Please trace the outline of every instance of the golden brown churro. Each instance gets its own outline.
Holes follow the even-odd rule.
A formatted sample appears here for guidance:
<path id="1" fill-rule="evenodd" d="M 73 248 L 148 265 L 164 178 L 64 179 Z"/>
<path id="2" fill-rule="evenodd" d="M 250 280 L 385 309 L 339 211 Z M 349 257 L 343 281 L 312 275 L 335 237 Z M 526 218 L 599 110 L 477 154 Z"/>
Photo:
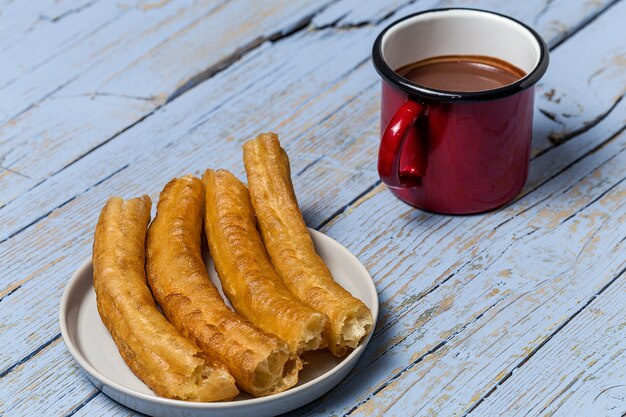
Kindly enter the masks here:
<path id="1" fill-rule="evenodd" d="M 245 185 L 226 170 L 206 170 L 203 179 L 206 194 L 205 228 L 211 254 L 225 293 L 237 312 L 265 331 L 275 334 L 287 342 L 293 352 L 319 349 L 323 341 L 322 335 L 327 319 L 325 315 L 300 302 L 289 290 L 275 271 L 256 228 L 256 220 Z"/>
<path id="2" fill-rule="evenodd" d="M 134 373 L 158 395 L 170 398 L 197 401 L 229 400 L 238 394 L 234 380 L 223 364 L 209 358 L 192 342 L 179 334 L 158 310 L 146 283 L 145 266 L 145 247 L 146 229 L 150 219 L 151 202 L 148 196 L 125 201 L 116 197 L 110 198 L 102 211 L 96 228 L 93 249 L 93 277 L 99 314 L 117 346 L 122 357 Z"/>
<path id="3" fill-rule="evenodd" d="M 157 208 L 157 214 L 148 231 L 147 255 L 148 281 L 156 298 L 168 318 L 181 333 L 195 341 L 206 354 L 224 363 L 235 379 L 240 388 L 256 396 L 262 396 L 283 391 L 296 384 L 302 364 L 299 358 L 291 353 L 287 344 L 278 338 L 255 327 L 226 306 L 217 290 L 210 281 L 201 254 L 201 238 L 204 204 L 204 190 L 201 180 L 189 175 L 169 182 L 161 193 Z"/>
<path id="4" fill-rule="evenodd" d="M 316 252 L 296 199 L 291 180 L 289 162 L 286 152 L 281 148 L 276 133 L 268 133 L 260 135 L 244 144 L 244 162 L 247 174 L 251 199 L 257 217 L 264 242 L 275 269 L 291 291 L 302 301 L 328 316 L 329 320 L 325 334 L 328 339 L 329 350 L 336 356 L 341 356 L 354 347 L 371 331 L 373 320 L 369 308 L 334 281 L 328 268 Z"/>

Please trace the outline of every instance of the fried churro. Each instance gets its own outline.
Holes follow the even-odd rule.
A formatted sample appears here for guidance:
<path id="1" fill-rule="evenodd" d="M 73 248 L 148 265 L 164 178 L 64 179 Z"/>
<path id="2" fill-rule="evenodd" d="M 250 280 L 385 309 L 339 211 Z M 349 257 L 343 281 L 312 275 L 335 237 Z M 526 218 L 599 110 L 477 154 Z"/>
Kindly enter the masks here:
<path id="1" fill-rule="evenodd" d="M 324 334 L 328 341 L 328 348 L 335 356 L 342 356 L 350 349 L 355 348 L 361 340 L 371 332 L 373 318 L 368 307 L 335 282 L 328 268 L 316 252 L 311 238 L 298 205 L 290 175 L 290 168 L 287 153 L 281 148 L 277 135 L 273 133 L 264 133 L 244 144 L 244 163 L 247 174 L 251 199 L 265 245 L 275 269 L 288 287 L 300 300 L 328 316 L 329 320 Z"/>
<path id="2" fill-rule="evenodd" d="M 296 384 L 302 364 L 299 358 L 290 352 L 288 345 L 276 336 L 260 330 L 231 310 L 224 302 L 216 288 L 210 281 L 201 254 L 201 236 L 204 206 L 204 186 L 198 178 L 189 175 L 169 182 L 161 193 L 157 208 L 157 214 L 148 231 L 147 250 L 147 268 L 149 285 L 167 317 L 182 334 L 191 338 L 209 356 L 225 364 L 240 388 L 255 396 L 262 396 L 283 391 Z"/>
<path id="3" fill-rule="evenodd" d="M 322 335 L 328 317 L 301 302 L 293 295 L 275 271 L 256 228 L 256 220 L 251 204 L 247 188 L 227 170 L 207 170 L 203 177 L 206 198 L 205 221 L 205 228 L 211 254 L 225 293 L 237 312 L 265 331 L 275 334 L 287 342 L 293 352 L 300 353 L 304 351 L 319 349 L 323 342 Z"/>
<path id="4" fill-rule="evenodd" d="M 231 399 L 238 394 L 234 379 L 223 364 L 206 356 L 193 342 L 179 334 L 158 310 L 146 283 L 145 266 L 145 247 L 146 229 L 150 219 L 151 202 L 148 196 L 125 201 L 116 197 L 109 199 L 102 211 L 96 227 L 93 249 L 93 277 L 99 315 L 115 342 L 122 357 L 134 373 L 159 396 L 190 401 L 214 401 Z"/>

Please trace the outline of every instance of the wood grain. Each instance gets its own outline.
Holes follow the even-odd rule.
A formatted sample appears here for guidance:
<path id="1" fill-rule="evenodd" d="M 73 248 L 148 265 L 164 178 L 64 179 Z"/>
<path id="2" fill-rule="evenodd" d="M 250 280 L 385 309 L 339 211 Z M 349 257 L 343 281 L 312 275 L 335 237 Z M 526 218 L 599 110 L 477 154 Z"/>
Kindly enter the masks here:
<path id="1" fill-rule="evenodd" d="M 528 24 L 534 28 L 538 29 L 549 45 L 556 45 L 585 25 L 612 4 L 617 2 L 613 0 L 605 1 L 573 2 L 564 0 L 530 0 L 523 2 L 504 2 L 496 0 L 442 0 L 437 3 L 435 7 L 456 7 L 481 8 L 509 15 Z M 377 24 L 392 17 L 398 17 L 426 8 L 417 1 L 390 0 L 383 2 L 364 2 L 357 0 L 341 0 L 326 8 L 313 19 L 313 24 L 317 27 L 333 26 L 339 28 L 349 28 Z"/>
<path id="2" fill-rule="evenodd" d="M 143 162 L 137 165 L 135 170 L 140 172 L 134 172 L 127 171 L 127 179 L 137 176 L 140 176 L 136 179 L 145 178 L 145 180 L 137 182 L 141 182 L 147 183 L 160 175 L 163 181 L 172 176 L 180 174 L 183 170 L 188 168 L 184 165 L 180 166 L 180 160 L 189 161 L 196 165 L 197 169 L 202 169 L 206 166 L 207 156 L 205 156 L 219 151 L 225 154 L 228 152 L 224 159 L 229 161 L 233 164 L 238 164 L 239 152 L 237 145 L 223 149 L 223 144 L 219 143 L 215 143 L 216 147 L 213 149 L 207 149 L 206 154 L 198 154 L 196 143 L 187 141 L 185 146 L 178 150 L 178 155 L 170 156 L 170 160 L 166 163 L 162 160 L 162 165 L 155 166 L 154 172 L 145 172 L 145 166 L 151 165 L 151 163 Z M 117 159 L 123 160 L 123 155 L 129 155 L 127 154 L 133 150 L 122 146 L 118 154 L 113 154 L 109 152 L 110 157 L 104 160 L 100 157 L 95 155 L 84 164 L 84 170 L 81 172 L 71 171 L 71 168 L 68 176 L 58 183 L 63 185 L 61 187 L 65 192 L 72 184 L 68 182 L 68 178 L 80 181 L 91 175 L 100 174 L 99 169 L 95 169 L 97 165 L 101 165 L 102 172 L 101 176 L 93 179 L 94 183 L 98 183 L 111 177 L 110 169 L 115 169 L 117 171 L 124 168 L 126 164 L 119 168 L 114 165 Z M 178 109 L 179 113 L 175 113 L 171 118 L 164 117 L 158 120 L 157 128 L 160 130 L 164 128 L 160 126 L 175 126 L 179 123 L 174 120 L 180 116 L 180 114 L 186 114 L 189 108 L 187 103 L 182 103 Z M 315 120 L 310 113 L 297 108 L 296 110 L 300 118 L 296 120 L 287 120 L 299 128 L 301 128 L 302 124 L 308 118 L 308 125 L 315 125 Z M 326 184 L 334 179 L 336 180 L 337 171 L 330 169 L 340 166 L 340 163 L 334 163 L 330 166 L 325 166 L 317 167 L 323 169 L 326 173 L 327 180 L 319 183 L 322 184 Z M 375 122 L 372 120 L 376 118 L 375 101 L 366 101 L 371 105 L 371 110 L 366 114 L 371 117 L 371 119 L 369 130 L 372 134 L 375 134 Z M 326 50 L 330 49 L 328 44 L 322 43 L 318 37 L 325 34 L 313 34 L 317 36 L 309 40 L 308 45 L 314 45 L 318 46 L 319 50 Z M 319 108 L 327 109 L 324 104 L 341 96 L 339 92 L 331 90 L 333 94 L 326 93 L 324 96 L 325 101 L 320 102 Z M 306 151 L 318 144 L 308 142 L 304 145 L 304 149 L 298 149 L 298 153 L 289 149 L 291 154 L 302 155 L 306 156 L 311 153 Z M 323 141 L 320 151 L 328 154 L 332 154 L 332 147 L 341 144 L 336 142 L 335 143 Z M 306 81 L 310 81 L 312 84 L 319 83 L 320 77 L 328 75 L 318 70 L 316 73 L 312 73 Z M 282 52 L 288 55 L 297 48 L 301 48 L 302 46 L 298 37 L 294 41 L 289 44 L 290 49 L 289 50 Z M 150 138 L 155 136 L 155 132 L 149 130 L 147 131 L 138 131 L 136 137 L 145 137 Z M 304 208 L 309 206 L 308 202 L 315 199 L 319 199 L 319 195 L 314 192 L 312 193 L 309 191 L 308 195 L 310 195 L 309 200 L 303 201 Z M 273 58 L 272 57 L 266 58 L 266 54 L 259 54 L 258 57 L 261 57 L 257 60 L 250 60 L 251 65 L 258 66 L 259 62 L 264 57 L 266 61 Z M 356 36 L 348 33 L 339 40 L 348 43 L 353 40 Z M 338 190 L 334 189 L 331 189 L 332 194 L 325 196 L 327 200 L 335 201 L 336 199 Z M 310 182 L 318 182 L 317 174 L 315 171 L 309 170 L 310 176 L 308 177 Z M 12 253 L 16 254 L 20 252 L 20 245 L 5 245 L 13 249 L 8 254 Z M 321 213 L 323 209 L 327 214 L 329 204 L 322 204 L 327 202 L 322 199 L 322 203 L 318 206 Z M 359 77 L 354 80 L 350 80 L 348 85 L 353 86 L 358 85 L 361 80 Z M 365 154 L 365 157 L 358 159 L 365 160 L 367 156 L 367 162 L 370 166 L 373 159 L 371 155 Z M 49 195 L 52 196 L 58 192 L 55 187 L 49 187 Z M 58 246 L 53 246 L 57 255 L 57 259 L 51 260 L 50 263 L 54 264 L 58 262 Z M 252 134 L 257 126 L 253 121 L 252 126 L 247 127 Z M 207 99 L 206 95 L 199 94 L 199 97 L 192 97 L 196 100 Z M 90 224 L 91 215 L 87 215 L 83 224 Z M 153 159 L 161 159 L 156 150 L 155 149 Z M 145 150 L 145 143 L 137 142 L 137 149 L 143 146 Z M 354 161 L 348 160 L 344 160 L 343 163 L 348 166 Z M 210 131 L 219 127 L 217 126 L 210 125 L 207 130 Z M 162 166 L 164 162 L 170 169 L 164 171 Z M 71 270 L 72 266 L 70 265 L 65 265 L 67 273 Z M 93 210 L 97 211 L 98 203 L 92 204 Z M 370 168 L 370 179 L 374 178 L 374 172 Z M 32 209 L 38 205 L 30 203 L 27 205 Z M 171 136 L 176 132 L 171 129 L 167 133 Z M 215 82 L 216 84 L 220 84 L 222 80 L 218 77 Z M 123 171 L 110 178 L 114 178 L 118 175 L 126 175 Z M 361 144 L 357 141 L 356 143 L 352 142 L 356 148 Z M 13 265 L 13 268 L 17 268 L 18 272 L 21 265 Z M 38 275 L 41 275 L 48 271 L 38 271 Z M 244 67 L 240 72 L 246 73 L 247 68 Z M 94 161 L 100 159 L 100 163 L 95 165 Z M 85 234 L 88 234 L 89 228 L 85 228 Z M 139 185 L 138 189 L 145 188 L 145 187 Z M 361 103 L 353 103 L 355 107 Z M 280 110 L 282 112 L 282 106 L 277 106 Z M 288 100 L 285 100 L 285 105 L 288 105 Z M 3 259 L 12 259 L 8 256 Z M 349 154 L 353 155 L 353 152 L 346 152 Z M 269 119 L 276 116 L 270 115 Z M 311 50 L 305 50 L 308 54 Z M 207 87 L 207 89 L 211 87 L 210 83 Z M 347 113 L 352 109 L 346 109 Z M 340 125 L 336 121 L 335 126 Z M 303 195 L 303 192 L 299 192 L 299 195 Z M 199 90 L 200 94 L 205 91 Z M 191 160 L 195 157 L 192 155 L 196 155 L 195 160 Z M 267 115 L 260 115 L 261 117 L 265 117 Z M 147 123 L 142 126 L 137 127 L 145 127 Z M 371 148 L 368 148 L 368 149 L 371 154 Z M 307 165 L 311 161 L 306 161 Z M 304 128 L 308 127 L 305 123 Z M 6 288 L 11 289 L 10 285 Z M 338 119 L 340 121 L 346 118 Z M 308 186 L 305 188 L 311 190 Z M 188 140 L 188 136 L 184 139 Z M 112 164 L 108 164 L 109 160 Z M 342 203 L 341 199 L 338 203 Z M 338 205 L 336 201 L 334 205 Z M 239 75 L 237 72 L 235 76 Z M 330 80 L 333 81 L 335 77 Z M 358 152 L 356 156 L 360 155 Z M 349 179 L 356 179 L 353 177 Z M 370 90 L 374 90 L 372 87 Z M 38 247 L 40 244 L 34 247 Z M 14 276 L 12 274 L 8 276 Z M 23 349 L 17 349 L 20 351 Z"/>
<path id="3" fill-rule="evenodd" d="M 175 95 L 182 93 L 199 74 L 206 76 L 218 71 L 232 60 L 266 40 L 290 31 L 309 15 L 324 6 L 324 2 L 311 0 L 297 3 L 281 0 L 250 4 L 245 1 L 221 2 L 203 1 L 165 2 L 161 7 L 148 7 L 149 2 L 139 1 L 122 5 L 107 1 L 101 2 L 52 26 L 36 30 L 23 41 L 3 52 L 3 60 L 11 64 L 3 71 L 4 84 L 0 81 L 0 129 L 3 139 L 0 143 L 0 164 L 5 168 L 4 175 L 0 175 L 0 207 L 32 187 L 37 188 L 42 181 L 93 150 L 152 113 Z M 232 25 L 236 21 L 244 21 L 246 25 Z"/>
<path id="4" fill-rule="evenodd" d="M 79 404 L 73 416 L 78 417 L 106 416 L 113 417 L 142 417 L 146 415 L 131 410 L 120 404 L 113 401 L 101 393 L 88 402 Z"/>
<path id="5" fill-rule="evenodd" d="M 275 45 L 265 45 L 254 54 L 255 60 L 246 59 L 225 77 L 216 77 L 185 101 L 183 107 L 168 107 L 179 112 L 171 118 L 161 116 L 166 112 L 158 112 L 158 120 L 177 124 L 181 129 L 160 130 L 130 141 L 131 132 L 114 139 L 119 144 L 107 143 L 97 153 L 77 162 L 70 167 L 80 166 L 80 174 L 74 169 L 62 171 L 0 210 L 0 222 L 5 225 L 6 232 L 0 235 L 0 241 L 20 230 L 89 186 L 105 177 L 128 162 L 125 157 L 106 158 L 119 151 L 123 155 L 137 155 L 139 149 L 157 153 L 176 140 L 180 141 L 181 130 L 187 128 L 195 138 L 201 131 L 209 135 L 222 134 L 228 138 L 241 140 L 265 129 L 274 129 L 285 135 L 294 136 L 294 141 L 307 141 L 298 152 L 310 157 L 309 164 L 319 158 L 316 164 L 340 159 L 342 153 L 364 155 L 356 160 L 351 158 L 343 163 L 334 163 L 335 167 L 346 167 L 361 178 L 369 174 L 357 188 L 367 189 L 376 175 L 374 170 L 377 145 L 378 78 L 369 65 L 371 42 L 388 20 L 381 23 L 378 28 L 366 27 L 351 31 L 336 31 L 332 27 L 322 32 L 304 32 Z M 252 84 L 266 89 L 266 97 L 277 97 L 271 108 L 259 107 L 259 97 L 243 94 Z M 329 123 L 337 122 L 333 132 L 320 131 L 328 136 L 319 139 L 321 144 L 305 136 L 319 133 L 310 131 L 321 121 Z M 544 116 L 535 123 L 536 142 L 546 141 L 551 129 Z M 12 208 L 24 205 L 37 208 L 17 219 L 11 218 Z M 268 83 L 268 74 L 276 73 L 285 79 L 285 83 Z M 251 108 L 256 110 L 250 118 L 241 116 L 240 108 Z M 367 106 L 354 117 L 348 117 L 361 102 Z M 420 7 L 432 7 L 440 4 L 434 1 L 419 2 Z M 595 117 L 596 105 L 590 104 L 588 119 Z M 285 69 L 285 57 L 298 61 Z M 252 72 L 256 75 L 242 85 L 241 79 Z M 330 199 L 322 197 L 320 207 L 326 209 Z M 555 83 L 560 78 L 551 68 L 547 78 L 554 74 Z M 590 60 L 589 75 L 597 70 Z M 317 64 L 310 65 L 311 56 L 315 57 Z M 233 97 L 232 101 L 224 100 L 224 97 Z M 321 64 L 332 61 L 332 66 Z M 540 143 L 537 149 L 546 149 Z M 189 120 L 182 125 L 180 119 Z"/>
<path id="6" fill-rule="evenodd" d="M 48 348 L 35 355 L 28 361 L 28 365 L 21 365 L 8 375 L 2 378 L 1 398 L 3 402 L 0 406 L 0 414 L 10 416 L 47 415 L 64 415 L 70 412 L 74 403 L 79 403 L 93 394 L 97 390 L 88 380 L 80 368 L 67 353 L 66 348 L 61 339 L 57 338 Z M 24 395 L 24 393 L 32 391 L 33 386 L 37 386 L 36 395 Z M 66 387 L 63 391 L 57 391 L 58 384 Z"/>
<path id="7" fill-rule="evenodd" d="M 362 260 L 375 278 L 382 306 L 378 329 L 363 359 L 340 390 L 333 391 L 315 406 L 296 411 L 293 415 L 366 414 L 404 415 L 403 410 L 421 410 L 417 415 L 461 415 L 501 380 L 600 289 L 614 278 L 626 264 L 624 214 L 624 194 L 623 166 L 626 159 L 626 133 L 622 133 L 608 144 L 524 198 L 532 208 L 521 212 L 513 218 L 502 211 L 476 217 L 452 217 L 416 212 L 397 202 L 386 192 L 373 191 L 369 198 L 329 225 L 325 232 L 339 240 Z M 356 236 L 350 230 L 362 230 Z M 399 254 L 390 258 L 386 253 Z"/>
<path id="8" fill-rule="evenodd" d="M 8 190 L 17 198 L 0 209 L 0 335 L 11 342 L 0 354 L 1 398 L 19 393 L 20 402 L 10 410 L 40 413 L 48 410 L 88 415 L 126 415 L 131 412 L 94 392 L 63 349 L 58 348 L 57 302 L 68 276 L 90 252 L 91 230 L 102 202 L 112 193 L 130 196 L 148 191 L 154 198 L 167 178 L 189 171 L 200 172 L 219 156 L 220 164 L 242 176 L 239 144 L 260 130 L 275 129 L 281 133 L 292 159 L 295 185 L 307 222 L 342 242 L 362 260 L 374 276 L 384 309 L 373 343 L 342 390 L 335 390 L 320 403 L 293 414 L 402 414 L 408 408 L 424 414 L 457 415 L 476 406 L 475 416 L 493 400 L 499 410 L 516 408 L 497 392 L 503 387 L 512 389 L 515 376 L 532 381 L 542 367 L 533 365 L 540 355 L 592 306 L 610 293 L 617 278 L 624 261 L 624 132 L 625 100 L 607 100 L 607 95 L 623 96 L 623 71 L 616 70 L 625 45 L 605 33 L 618 30 L 625 3 L 548 1 L 512 2 L 466 1 L 454 3 L 506 12 L 537 26 L 555 48 L 549 72 L 539 88 L 538 106 L 552 111 L 584 101 L 585 105 L 573 122 L 563 115 L 564 127 L 543 113 L 537 113 L 533 161 L 527 188 L 514 204 L 486 216 L 460 217 L 437 216 L 413 210 L 394 199 L 377 181 L 375 168 L 378 128 L 378 79 L 369 62 L 370 43 L 382 27 L 401 14 L 449 3 L 423 0 L 410 5 L 369 3 L 361 7 L 343 0 L 317 14 L 306 28 L 277 41 L 263 43 L 222 72 L 216 74 L 137 123 L 153 101 L 124 97 L 143 76 L 160 73 L 143 60 L 122 73 L 115 96 L 98 96 L 94 106 L 81 110 L 85 98 L 67 98 L 66 105 L 80 117 L 67 117 L 61 124 L 85 118 L 95 126 L 76 128 L 76 138 L 106 127 L 110 116 L 89 120 L 108 97 L 112 119 L 122 127 L 118 136 L 97 135 L 89 145 L 97 147 L 84 157 L 71 136 L 54 136 L 57 149 L 41 157 L 52 166 L 39 168 L 41 184 L 29 191 L 22 184 Z M 577 410 L 607 386 L 585 383 L 579 378 L 544 411 Z M 622 377 L 623 355 L 598 339 L 593 346 L 609 350 L 615 373 L 590 365 L 588 374 Z M 577 78 L 595 77 L 606 95 L 594 95 L 563 80 L 573 67 Z M 540 409 L 558 392 L 528 396 L 520 410 Z M 576 53 L 585 45 L 597 48 L 596 59 L 582 60 Z M 606 363 L 603 350 L 588 350 L 588 362 Z M 39 123 L 54 123 L 57 111 L 41 113 Z M 555 148 L 550 134 L 573 132 Z M 36 126 L 25 122 L 1 140 Z M 562 391 L 573 379 L 562 384 L 547 374 L 546 380 Z M 580 369 L 566 367 L 558 377 L 577 375 Z M 167 41 L 144 55 L 159 57 Z M 67 169 L 66 155 L 80 155 Z M 74 396 L 64 396 L 70 386 L 80 389 Z M 5 171 L 5 176 L 14 180 L 20 175 Z M 312 17 L 296 14 L 293 21 Z M 65 364 L 60 372 L 51 363 Z M 560 43 L 571 31 L 577 34 Z"/>
<path id="9" fill-rule="evenodd" d="M 568 42 L 558 47 L 555 53 L 564 61 L 573 63 L 581 59 L 581 48 L 585 48 L 584 61 L 590 63 L 588 67 L 581 71 L 581 65 L 573 65 L 550 69 L 551 79 L 559 82 L 541 83 L 538 92 L 540 99 L 536 116 L 545 118 L 549 129 L 539 132 L 535 131 L 536 142 L 532 153 L 536 155 L 549 149 L 554 144 L 560 144 L 591 128 L 611 113 L 626 94 L 626 43 L 617 39 L 608 38 L 601 42 L 586 44 L 585 39 L 598 39 L 605 36 L 607 30 L 619 27 L 626 13 L 626 5 L 621 2 L 611 7 L 595 22 L 584 29 L 584 37 L 580 42 Z M 581 43 L 590 47 L 581 47 Z"/>
<path id="10" fill-rule="evenodd" d="M 211 111 L 199 121 L 193 117 L 191 128 L 178 120 L 188 118 L 189 108 L 199 108 L 201 102 L 210 102 L 216 99 L 205 94 L 224 81 L 222 75 L 202 86 L 179 105 L 174 104 L 153 123 L 147 121 L 126 134 L 127 141 L 113 143 L 102 149 L 103 153 L 91 155 L 47 182 L 46 188 L 39 193 L 34 191 L 20 204 L 29 207 L 28 214 L 48 210 L 52 213 L 57 208 L 38 210 L 42 199 L 51 199 L 60 207 L 95 184 L 114 178 L 144 178 L 147 184 L 158 178 L 164 181 L 187 170 L 204 170 L 212 154 L 220 152 L 227 167 L 241 172 L 238 143 L 269 125 L 264 120 L 274 120 L 284 133 L 297 175 L 302 178 L 296 184 L 305 212 L 310 225 L 318 225 L 337 209 L 341 208 L 362 192 L 359 188 L 344 190 L 325 185 L 345 181 L 366 186 L 377 181 L 374 166 L 377 138 L 377 80 L 375 75 L 363 94 L 359 90 L 372 70 L 362 63 L 343 73 L 348 79 L 341 82 L 332 70 L 313 69 L 301 80 L 315 86 L 326 86 L 319 95 L 310 96 L 302 107 L 295 107 L 292 114 L 284 111 L 292 99 L 287 93 L 293 85 L 285 85 L 274 94 L 284 98 L 251 119 L 236 119 L 229 123 L 210 119 L 214 115 Z M 333 50 L 332 43 L 340 41 L 346 46 L 359 38 L 359 34 L 350 32 L 329 38 L 325 32 L 303 36 L 305 43 L 298 37 L 285 41 L 284 49 L 271 55 L 262 49 L 228 78 L 237 78 L 254 67 L 262 66 L 264 62 L 277 61 L 278 54 L 292 56 L 300 49 L 304 55 L 312 52 L 306 45 L 314 45 L 317 51 Z M 241 132 L 241 138 L 233 142 L 212 141 L 204 146 L 204 153 L 198 152 L 198 143 L 204 143 L 204 137 L 222 129 L 229 133 L 231 127 Z M 13 221 L 23 222 L 28 217 L 7 208 L 0 211 L 3 224 L 9 226 Z M 238 104 L 220 107 L 225 119 L 239 108 Z M 167 166 L 161 155 L 162 149 L 177 148 L 177 154 L 168 156 L 169 160 Z M 137 154 L 134 168 L 126 171 L 128 154 Z M 15 276 L 21 265 L 12 264 L 9 277 Z M 5 292 L 13 290 L 17 284 L 6 282 Z M 350 104 L 331 104 L 339 98 Z M 7 240 L 7 247 L 17 248 Z M 269 67 L 267 73 L 273 72 L 276 67 Z M 355 115 L 354 108 L 364 109 Z M 84 224 L 90 224 L 89 216 Z"/>
<path id="11" fill-rule="evenodd" d="M 475 410 L 475 415 L 560 415 L 564 416 L 589 415 L 612 417 L 621 417 L 626 407 L 626 367 L 619 365 L 624 363 L 626 332 L 626 276 L 623 269 L 615 282 L 599 295 L 551 339 L 503 384 Z"/>

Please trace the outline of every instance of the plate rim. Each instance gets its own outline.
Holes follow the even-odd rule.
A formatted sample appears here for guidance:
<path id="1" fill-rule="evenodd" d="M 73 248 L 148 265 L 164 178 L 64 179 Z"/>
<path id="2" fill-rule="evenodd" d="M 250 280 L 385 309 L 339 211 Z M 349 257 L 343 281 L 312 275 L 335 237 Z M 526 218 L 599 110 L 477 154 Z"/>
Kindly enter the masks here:
<path id="1" fill-rule="evenodd" d="M 64 288 L 59 308 L 59 322 L 63 341 L 69 353 L 87 375 L 97 380 L 103 387 L 108 385 L 115 390 L 131 397 L 165 406 L 171 406 L 190 409 L 224 409 L 259 405 L 289 398 L 320 384 L 345 367 L 354 362 L 346 374 L 353 368 L 372 338 L 378 319 L 380 304 L 378 294 L 372 277 L 368 270 L 355 255 L 339 242 L 323 233 L 308 227 L 309 232 L 315 239 L 326 240 L 337 247 L 349 257 L 356 261 L 356 266 L 370 278 L 366 285 L 368 291 L 373 297 L 374 303 L 373 308 L 369 306 L 373 317 L 372 331 L 342 362 L 325 373 L 301 385 L 276 394 L 266 396 L 234 401 L 205 402 L 180 400 L 151 395 L 133 390 L 111 379 L 103 374 L 88 362 L 80 350 L 74 343 L 67 327 L 70 296 L 80 281 L 79 279 L 92 264 L 92 256 L 87 257 L 73 273 Z M 98 390 L 108 396 L 101 387 L 96 386 Z"/>

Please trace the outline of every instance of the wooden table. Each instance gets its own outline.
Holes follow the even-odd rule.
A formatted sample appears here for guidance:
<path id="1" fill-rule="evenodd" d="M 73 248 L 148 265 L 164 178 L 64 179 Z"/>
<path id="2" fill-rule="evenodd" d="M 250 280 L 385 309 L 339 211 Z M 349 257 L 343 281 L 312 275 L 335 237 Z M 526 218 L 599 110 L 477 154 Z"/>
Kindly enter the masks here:
<path id="1" fill-rule="evenodd" d="M 240 144 L 260 131 L 277 130 L 291 158 L 294 183 L 307 223 L 342 243 L 364 263 L 373 277 L 380 296 L 381 312 L 375 334 L 362 360 L 337 389 L 291 415 L 499 416 L 504 415 L 619 416 L 626 413 L 626 137 L 626 1 L 592 0 L 546 0 L 370 1 L 352 0 L 190 1 L 82 0 L 55 2 L 3 0 L 0 13 L 0 414 L 15 416 L 121 416 L 136 414 L 106 397 L 91 385 L 66 350 L 59 333 L 58 310 L 61 293 L 72 273 L 91 252 L 93 227 L 105 199 L 114 194 L 129 197 L 147 193 L 155 200 L 168 178 L 224 166 L 243 178 Z M 521 19 L 540 32 L 551 48 L 551 68 L 538 86 L 531 167 L 526 187 L 512 204 L 488 214 L 452 217 L 421 212 L 400 202 L 380 183 L 376 170 L 379 124 L 379 79 L 369 59 L 374 37 L 391 21 L 418 10 L 455 5 L 493 10 Z"/>

